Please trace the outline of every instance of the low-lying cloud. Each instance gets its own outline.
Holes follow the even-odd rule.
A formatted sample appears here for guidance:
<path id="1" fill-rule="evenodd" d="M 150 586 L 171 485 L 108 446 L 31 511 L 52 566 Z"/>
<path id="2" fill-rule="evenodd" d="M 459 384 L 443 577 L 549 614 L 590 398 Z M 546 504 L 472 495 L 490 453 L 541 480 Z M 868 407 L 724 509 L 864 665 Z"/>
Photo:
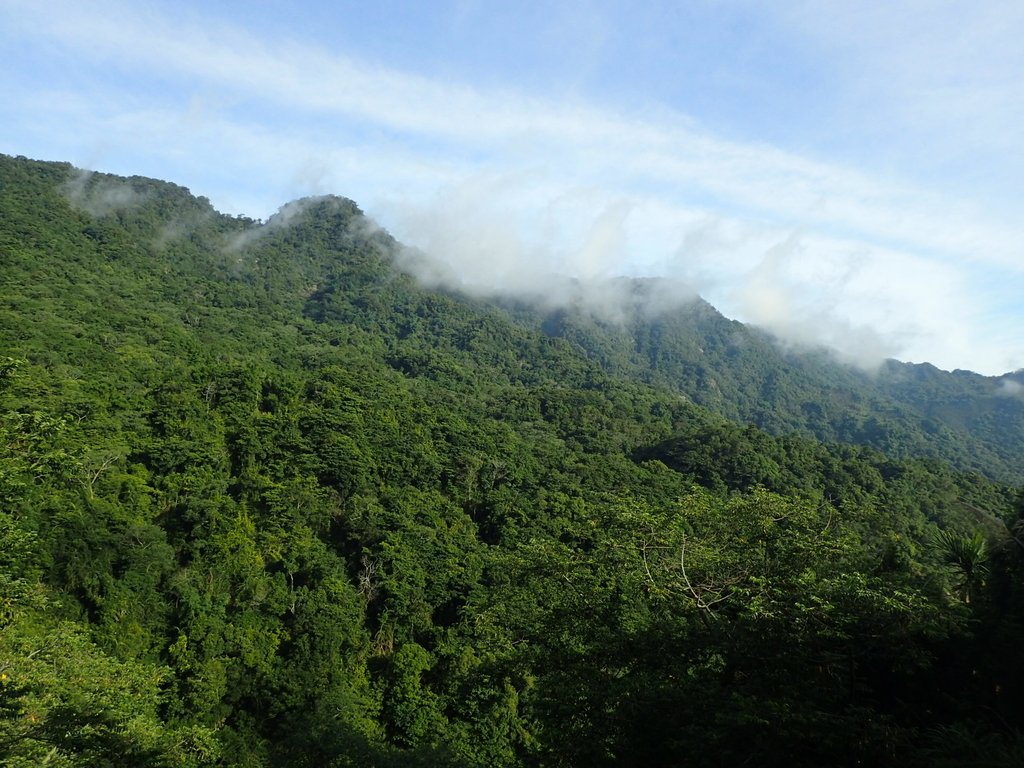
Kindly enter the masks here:
<path id="1" fill-rule="evenodd" d="M 532 301 L 549 308 L 576 307 L 608 321 L 621 322 L 638 309 L 630 281 L 623 278 L 623 267 L 631 260 L 630 218 L 634 211 L 634 203 L 625 199 L 601 199 L 590 189 L 544 190 L 524 176 L 474 178 L 450 188 L 426 205 L 394 200 L 383 208 L 385 217 L 395 223 L 393 234 L 408 246 L 398 254 L 398 263 L 428 286 L 449 288 L 480 297 L 508 297 Z M 645 293 L 645 311 L 653 314 L 692 300 L 697 292 L 680 282 L 666 277 Z"/>
<path id="2" fill-rule="evenodd" d="M 1024 398 L 1024 384 L 1014 379 L 1005 377 L 1000 380 L 999 385 L 996 391 L 996 395 L 1007 397 Z"/>
<path id="3" fill-rule="evenodd" d="M 117 211 L 132 208 L 144 202 L 148 194 L 135 189 L 129 180 L 121 179 L 76 168 L 64 186 L 64 191 L 70 203 L 75 207 L 86 212 L 95 217 L 104 217 Z"/>
<path id="4" fill-rule="evenodd" d="M 796 348 L 831 348 L 842 361 L 871 371 L 889 357 L 898 357 L 921 332 L 915 319 L 929 316 L 935 301 L 945 299 L 955 281 L 945 269 L 918 278 L 919 295 L 905 287 L 898 273 L 918 267 L 892 252 L 867 252 L 862 246 L 767 226 L 715 217 L 702 210 L 672 209 L 648 200 L 612 197 L 591 189 L 553 189 L 540 180 L 520 176 L 480 179 L 454 186 L 425 205 L 396 200 L 384 208 L 385 218 L 396 223 L 395 235 L 412 246 L 400 263 L 428 285 L 449 287 L 479 296 L 518 296 L 549 306 L 578 306 L 607 320 L 622 321 L 634 308 L 635 295 L 623 276 L 623 265 L 640 265 L 629 277 L 657 277 L 656 291 L 647 297 L 651 314 L 673 308 L 701 295 L 726 314 L 771 331 L 783 345 Z M 889 281 L 889 291 L 879 291 L 875 283 Z M 877 318 L 888 314 L 888 324 L 879 328 Z M 957 319 L 950 306 L 946 317 Z"/>

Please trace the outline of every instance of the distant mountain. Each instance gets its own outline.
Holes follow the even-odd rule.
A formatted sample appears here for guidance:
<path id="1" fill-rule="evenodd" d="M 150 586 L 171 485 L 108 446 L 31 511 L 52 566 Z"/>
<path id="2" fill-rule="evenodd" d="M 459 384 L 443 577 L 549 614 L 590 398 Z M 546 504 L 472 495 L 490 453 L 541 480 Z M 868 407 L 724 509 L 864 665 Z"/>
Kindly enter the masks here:
<path id="1" fill-rule="evenodd" d="M 611 375 L 628 377 L 679 391 L 695 402 L 739 423 L 751 423 L 776 435 L 795 433 L 812 436 L 826 443 L 844 443 L 870 446 L 895 457 L 924 456 L 942 459 L 962 469 L 979 472 L 1011 483 L 1024 481 L 1024 389 L 1024 372 L 991 378 L 964 371 L 948 373 L 931 366 L 886 361 L 877 372 L 866 372 L 838 361 L 830 351 L 791 349 L 764 331 L 729 320 L 700 298 L 653 315 L 643 310 L 643 296 L 652 286 L 636 283 L 637 306 L 623 322 L 604 321 L 585 308 L 563 309 L 544 314 L 518 313 L 517 318 L 550 335 L 572 341 Z"/>
<path id="2" fill-rule="evenodd" d="M 839 362 L 826 350 L 808 351 L 784 347 L 765 332 L 727 319 L 699 297 L 672 298 L 676 288 L 656 280 L 620 280 L 611 292 L 620 304 L 612 320 L 581 299 L 553 308 L 543 301 L 473 299 L 450 289 L 421 287 L 409 274 L 410 253 L 364 218 L 355 203 L 336 196 L 294 201 L 265 223 L 217 215 L 208 202 L 175 185 L 140 177 L 124 178 L 75 170 L 70 165 L 0 158 L 1 237 L 16 238 L 21 232 L 37 247 L 54 251 L 76 242 L 97 255 L 114 282 L 137 280 L 203 335 L 213 319 L 204 305 L 263 307 L 272 313 L 298 312 L 310 319 L 341 321 L 387 339 L 421 341 L 418 360 L 396 350 L 394 363 L 409 370 L 496 367 L 511 379 L 535 382 L 587 375 L 563 371 L 567 349 L 614 379 L 641 382 L 674 392 L 735 422 L 753 424 L 775 435 L 797 433 L 829 443 L 867 445 L 894 457 L 932 457 L 1004 482 L 1024 483 L 1024 371 L 995 378 L 890 361 L 872 375 Z M 72 265 L 33 264 L 40 277 L 57 267 L 86 291 L 96 275 L 75 277 L 75 271 L 90 268 L 79 254 Z M 87 308 L 108 304 L 136 314 L 142 311 L 114 289 Z"/>

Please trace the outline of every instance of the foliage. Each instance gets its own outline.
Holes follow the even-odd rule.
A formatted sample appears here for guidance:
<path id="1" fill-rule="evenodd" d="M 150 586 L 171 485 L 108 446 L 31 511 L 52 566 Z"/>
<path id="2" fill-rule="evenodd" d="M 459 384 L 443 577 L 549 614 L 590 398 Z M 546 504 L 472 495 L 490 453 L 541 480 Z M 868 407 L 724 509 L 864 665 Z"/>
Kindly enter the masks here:
<path id="1" fill-rule="evenodd" d="M 954 747 L 1008 761 L 1019 751 L 1024 674 L 1017 651 L 1024 632 L 1020 498 L 985 476 L 1010 478 L 1021 454 L 1004 429 L 986 420 L 992 401 L 921 417 L 925 402 L 975 396 L 978 380 L 922 374 L 926 395 L 885 374 L 873 384 L 818 357 L 792 357 L 698 302 L 657 317 L 639 310 L 616 328 L 586 314 L 475 300 L 419 285 L 399 268 L 410 256 L 365 221 L 353 202 L 330 197 L 292 203 L 266 224 L 223 216 L 181 187 L 146 179 L 83 174 L 69 166 L 0 157 L 0 518 L 0 761 L 13 765 L 293 766 L 742 765 L 940 764 Z M 1016 406 L 999 401 L 1012 427 Z"/>

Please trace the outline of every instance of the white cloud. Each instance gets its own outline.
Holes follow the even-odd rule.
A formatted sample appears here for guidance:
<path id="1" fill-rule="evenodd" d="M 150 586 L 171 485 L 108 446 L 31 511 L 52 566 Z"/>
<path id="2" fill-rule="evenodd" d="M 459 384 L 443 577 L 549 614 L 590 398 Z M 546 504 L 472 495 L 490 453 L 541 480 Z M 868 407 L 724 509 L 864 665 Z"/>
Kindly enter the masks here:
<path id="1" fill-rule="evenodd" d="M 308 113 L 341 116 L 401 132 L 410 141 L 442 141 L 430 151 L 461 155 L 485 153 L 489 161 L 510 164 L 551 164 L 564 173 L 584 173 L 599 183 L 643 190 L 653 184 L 675 185 L 689 195 L 713 196 L 743 213 L 854 233 L 858 236 L 995 260 L 1012 268 L 1024 269 L 1015 248 L 1021 231 L 1017 224 L 993 220 L 961 199 L 943 200 L 921 190 L 866 177 L 857 171 L 808 160 L 769 147 L 726 141 L 700 131 L 681 115 L 645 120 L 587 106 L 537 102 L 514 92 L 481 93 L 463 85 L 436 82 L 404 73 L 372 68 L 315 47 L 281 43 L 271 46 L 236 30 L 177 24 L 169 18 L 113 13 L 100 15 L 76 5 L 57 14 L 42 10 L 49 33 L 92 56 L 117 60 L 124 66 L 145 64 L 161 72 L 176 71 L 193 79 L 193 88 L 227 88 L 229 93 Z"/>
<path id="2" fill-rule="evenodd" d="M 1004 378 L 1000 381 L 997 391 L 997 395 L 1009 397 L 1013 397 L 1024 398 L 1024 385 L 1014 379 Z"/>
<path id="3" fill-rule="evenodd" d="M 1015 178 L 1024 167 L 1024 143 L 1016 127 L 1024 116 L 1024 50 L 1019 43 L 1024 26 L 1024 6 L 1014 0 L 987 0 L 983 3 L 960 0 L 912 0 L 871 3 L 838 0 L 829 3 L 827 13 L 819 2 L 789 0 L 771 5 L 770 17 L 828 56 L 836 74 L 836 87 L 843 91 L 841 118 L 876 140 L 864 144 L 877 147 L 890 143 L 905 157 L 904 169 L 917 163 L 920 175 L 942 178 L 929 171 L 950 168 L 969 177 L 971 167 L 979 169 L 990 185 L 1010 167 Z"/>
<path id="4" fill-rule="evenodd" d="M 61 3 L 0 3 L 10 34 L 30 31 L 69 59 L 96 67 L 90 97 L 14 94 L 10 116 L 23 104 L 47 127 L 49 146 L 86 146 L 77 152 L 115 161 L 121 173 L 157 172 L 124 166 L 141 158 L 163 158 L 167 178 L 187 184 L 230 211 L 265 217 L 289 197 L 333 191 L 353 197 L 400 237 L 447 260 L 467 286 L 532 289 L 557 271 L 592 277 L 657 271 L 695 285 L 727 313 L 766 324 L 799 341 L 841 345 L 856 360 L 883 353 L 996 372 L 998 364 L 1024 365 L 1024 347 L 1007 332 L 983 332 L 981 299 L 971 294 L 971 270 L 999 269 L 1005 283 L 1024 282 L 1019 220 L 991 212 L 972 201 L 765 145 L 720 138 L 681 113 L 630 114 L 600 105 L 539 100 L 509 89 L 499 92 L 382 68 L 308 42 L 264 38 L 202 17 L 183 18 L 161 6 Z M 789 20 L 817 39 L 857 46 L 855 35 L 828 31 L 826 23 L 791 3 Z M 57 125 L 75 125 L 74 134 L 62 133 Z"/>

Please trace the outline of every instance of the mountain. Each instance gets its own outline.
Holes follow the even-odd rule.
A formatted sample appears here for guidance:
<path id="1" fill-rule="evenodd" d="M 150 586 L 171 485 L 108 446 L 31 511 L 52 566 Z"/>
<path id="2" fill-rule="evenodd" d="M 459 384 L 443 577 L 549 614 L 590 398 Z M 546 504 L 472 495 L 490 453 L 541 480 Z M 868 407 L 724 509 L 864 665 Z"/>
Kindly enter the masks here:
<path id="1" fill-rule="evenodd" d="M 223 215 L 182 187 L 150 179 L 83 172 L 65 164 L 0 156 L 0 690 L 0 762 L 12 765 L 266 766 L 445 765 L 951 765 L 968 753 L 992 765 L 1019 765 L 1023 720 L 1024 564 L 1019 479 L 1019 374 L 994 379 L 891 363 L 874 377 L 838 364 L 825 353 L 785 350 L 764 333 L 727 320 L 701 300 L 662 301 L 672 290 L 653 282 L 624 282 L 611 292 L 628 299 L 618 314 L 596 313 L 591 305 L 480 299 L 417 282 L 423 260 L 367 221 L 353 201 L 331 196 L 295 201 L 265 223 Z"/>
<path id="2" fill-rule="evenodd" d="M 827 443 L 868 445 L 896 457 L 928 456 L 1008 482 L 1021 483 L 1024 452 L 1024 400 L 1015 384 L 1021 373 L 991 378 L 964 371 L 943 372 L 928 364 L 918 365 L 888 361 L 877 371 L 867 372 L 838 361 L 830 351 L 789 348 L 766 332 L 725 318 L 707 303 L 697 298 L 665 308 L 665 291 L 654 281 L 634 281 L 626 315 L 610 321 L 581 305 L 540 315 L 530 310 L 516 314 L 519 321 L 553 336 L 572 341 L 609 374 L 679 391 L 693 401 L 734 421 L 753 424 L 776 435 L 803 434 Z M 657 301 L 647 302 L 650 294 L 657 294 Z"/>
<path id="3" fill-rule="evenodd" d="M 564 340 L 615 380 L 636 381 L 674 391 L 734 422 L 751 423 L 774 434 L 803 434 L 827 443 L 867 445 L 894 457 L 932 457 L 1004 482 L 1024 483 L 1024 399 L 1012 376 L 988 377 L 890 361 L 874 374 L 837 362 L 828 352 L 787 349 L 765 332 L 726 319 L 700 298 L 675 300 L 654 281 L 635 281 L 614 291 L 617 315 L 610 321 L 580 300 L 552 309 L 538 303 L 472 300 L 455 292 L 426 290 L 401 271 L 403 248 L 367 223 L 353 203 L 336 198 L 292 202 L 265 225 L 216 216 L 207 201 L 193 199 L 185 190 L 151 180 L 79 175 L 54 167 L 48 173 L 66 176 L 63 200 L 44 205 L 73 204 L 78 218 L 100 212 L 99 218 L 72 235 L 90 240 L 90 248 L 114 253 L 122 263 L 130 252 L 162 245 L 162 256 L 173 256 L 180 276 L 191 281 L 231 276 L 235 283 L 190 288 L 191 295 L 170 296 L 188 317 L 202 315 L 204 292 L 248 291 L 245 301 L 266 307 L 282 301 L 312 320 L 332 319 L 401 338 L 412 335 L 455 356 L 464 355 L 470 339 L 486 335 L 478 327 L 507 325 L 504 354 L 530 360 L 540 337 Z M 342 265 L 323 260 L 331 248 L 348 247 L 365 235 L 375 251 L 361 253 L 361 262 Z M 421 321 L 431 313 L 444 313 L 446 322 L 460 322 L 462 339 L 438 338 Z M 290 248 L 303 239 L 302 260 L 280 265 L 277 250 L 282 242 Z M 333 231 L 326 220 L 340 212 L 344 215 Z M 216 298 L 219 303 L 239 302 L 237 296 Z M 340 290 L 346 295 L 343 308 L 336 299 Z M 36 190 L 39 197 L 56 194 L 50 190 Z"/>

